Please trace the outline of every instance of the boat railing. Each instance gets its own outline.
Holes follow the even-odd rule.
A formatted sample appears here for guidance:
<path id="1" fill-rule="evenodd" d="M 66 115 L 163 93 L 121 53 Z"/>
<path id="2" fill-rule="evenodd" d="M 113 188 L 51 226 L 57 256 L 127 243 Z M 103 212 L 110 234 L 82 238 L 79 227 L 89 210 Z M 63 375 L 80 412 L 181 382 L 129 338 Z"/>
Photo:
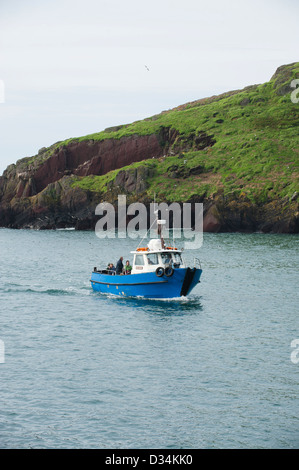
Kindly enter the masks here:
<path id="1" fill-rule="evenodd" d="M 94 272 L 102 274 L 114 275 L 116 274 L 115 270 L 101 269 L 101 270 L 96 268 L 95 266 L 94 268 Z"/>

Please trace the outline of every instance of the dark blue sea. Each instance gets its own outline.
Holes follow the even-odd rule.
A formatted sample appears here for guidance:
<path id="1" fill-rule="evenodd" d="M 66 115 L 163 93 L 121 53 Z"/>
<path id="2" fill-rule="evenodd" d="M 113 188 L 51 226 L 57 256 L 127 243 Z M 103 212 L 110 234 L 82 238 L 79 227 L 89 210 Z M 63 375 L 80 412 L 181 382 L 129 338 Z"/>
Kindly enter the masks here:
<path id="1" fill-rule="evenodd" d="M 292 342 L 299 338 L 298 283 L 298 236 L 266 234 L 204 234 L 202 249 L 184 254 L 191 263 L 195 255 L 200 258 L 203 271 L 201 282 L 188 298 L 162 301 L 115 297 L 93 293 L 89 281 L 93 266 L 104 267 L 111 261 L 115 263 L 120 256 L 130 260 L 130 251 L 136 248 L 136 239 L 98 239 L 94 232 L 13 230 L 0 229 L 0 448 L 194 449 L 211 448 L 299 448 L 299 356 Z"/>

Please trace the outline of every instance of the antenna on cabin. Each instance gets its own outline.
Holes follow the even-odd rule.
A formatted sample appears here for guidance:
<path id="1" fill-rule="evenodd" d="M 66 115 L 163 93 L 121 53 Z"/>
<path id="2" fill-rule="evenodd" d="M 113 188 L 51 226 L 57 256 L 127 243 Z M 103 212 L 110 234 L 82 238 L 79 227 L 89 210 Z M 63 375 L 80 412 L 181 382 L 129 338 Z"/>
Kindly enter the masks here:
<path id="1" fill-rule="evenodd" d="M 154 213 L 156 217 L 156 220 L 158 220 L 158 210 L 156 210 L 156 203 L 155 198 L 156 194 L 154 192 Z"/>
<path id="2" fill-rule="evenodd" d="M 155 210 L 155 203 L 156 205 L 155 198 L 155 192 L 154 195 L 154 213 L 156 217 L 151 225 L 147 231 L 145 235 L 140 242 L 137 248 L 139 248 L 141 244 L 156 222 L 157 224 L 157 229 L 158 227 L 158 210 Z"/>

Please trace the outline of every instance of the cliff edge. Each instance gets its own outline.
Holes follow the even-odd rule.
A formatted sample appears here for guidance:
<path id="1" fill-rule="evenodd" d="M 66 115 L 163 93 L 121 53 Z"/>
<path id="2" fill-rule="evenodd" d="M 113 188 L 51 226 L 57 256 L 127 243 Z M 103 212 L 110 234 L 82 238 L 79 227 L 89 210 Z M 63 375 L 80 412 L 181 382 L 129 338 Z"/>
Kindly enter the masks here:
<path id="1" fill-rule="evenodd" d="M 149 205 L 155 193 L 157 202 L 204 202 L 204 231 L 253 231 L 299 233 L 299 215 L 298 196 L 299 190 L 298 151 L 299 105 L 293 80 L 299 78 L 299 62 L 279 67 L 269 82 L 190 102 L 146 119 L 122 126 L 113 127 L 98 133 L 57 143 L 42 149 L 35 156 L 23 158 L 6 169 L 0 179 L 0 227 L 49 229 L 65 227 L 74 227 L 78 229 L 93 229 L 96 221 L 95 206 L 104 200 L 116 204 L 118 194 L 126 194 L 128 203 L 139 201 Z"/>

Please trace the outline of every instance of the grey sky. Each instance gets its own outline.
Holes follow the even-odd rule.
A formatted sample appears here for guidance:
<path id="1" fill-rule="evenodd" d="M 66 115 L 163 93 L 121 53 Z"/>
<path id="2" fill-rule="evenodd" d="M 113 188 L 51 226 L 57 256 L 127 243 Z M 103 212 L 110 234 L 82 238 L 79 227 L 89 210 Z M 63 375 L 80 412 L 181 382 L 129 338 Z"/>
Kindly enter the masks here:
<path id="1" fill-rule="evenodd" d="M 23 157 L 36 154 L 39 148 L 50 145 L 56 141 L 100 131 L 109 126 L 132 122 L 196 99 L 268 80 L 279 65 L 298 61 L 298 24 L 299 2 L 290 0 L 234 0 L 209 2 L 200 0 L 152 0 L 146 3 L 135 0 L 120 1 L 92 0 L 0 0 L 0 79 L 5 83 L 5 102 L 0 104 L 0 175 L 7 165 Z"/>

